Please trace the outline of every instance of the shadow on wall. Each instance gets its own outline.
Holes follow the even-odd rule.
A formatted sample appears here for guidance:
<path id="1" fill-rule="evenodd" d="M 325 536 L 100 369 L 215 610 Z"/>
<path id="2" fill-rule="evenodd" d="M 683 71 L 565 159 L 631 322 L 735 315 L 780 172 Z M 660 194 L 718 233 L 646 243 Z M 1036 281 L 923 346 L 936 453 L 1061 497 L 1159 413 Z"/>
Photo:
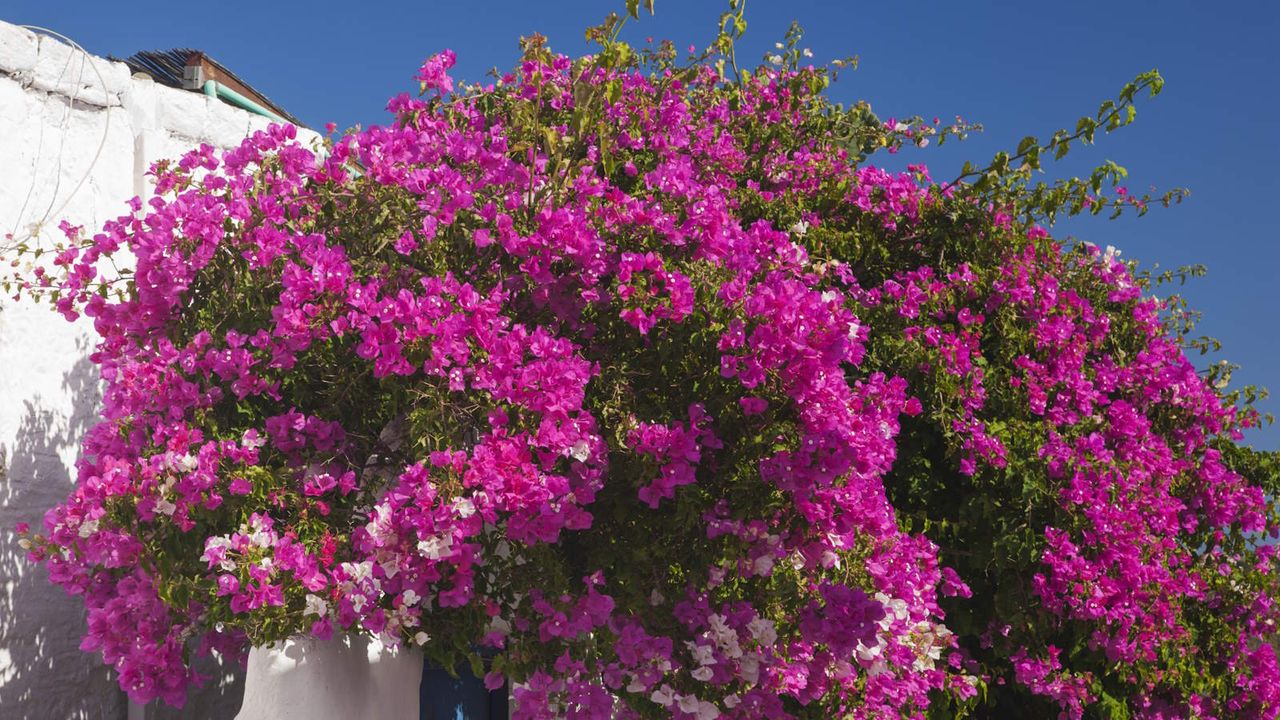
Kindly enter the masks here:
<path id="1" fill-rule="evenodd" d="M 14 524 L 26 521 L 35 530 L 42 527 L 43 512 L 71 492 L 72 478 L 62 458 L 72 451 L 95 416 L 100 397 L 96 369 L 84 357 L 63 377 L 63 388 L 76 398 L 74 413 L 68 418 L 46 408 L 39 395 L 25 401 L 22 421 L 0 477 L 0 593 L 0 704 L 5 718 L 32 720 L 55 717 L 94 719 L 123 717 L 125 706 L 121 694 L 112 691 L 109 670 L 77 649 L 85 627 L 81 600 L 67 596 L 62 589 L 50 583 L 44 568 L 31 563 L 18 545 Z"/>
<path id="2" fill-rule="evenodd" d="M 101 663 L 100 656 L 86 654 L 78 648 L 85 629 L 83 602 L 50 582 L 45 569 L 28 560 L 25 551 L 18 545 L 15 524 L 29 522 L 33 531 L 43 531 L 43 512 L 66 498 L 73 486 L 73 475 L 63 458 L 76 457 L 82 436 L 98 417 L 101 394 L 97 369 L 88 359 L 88 341 L 78 342 L 77 362 L 62 378 L 62 390 L 75 400 L 70 418 L 47 408 L 38 394 L 24 402 L 25 411 L 12 448 L 0 448 L 0 715 L 6 720 L 46 720 L 53 717 L 74 720 L 121 720 L 138 717 L 137 708 L 131 713 L 110 669 Z M 184 710 L 147 706 L 141 716 L 161 720 L 233 718 L 239 708 L 244 674 L 237 668 L 229 672 L 207 657 L 198 669 L 212 680 L 201 690 L 193 691 Z"/>
<path id="3" fill-rule="evenodd" d="M 224 663 L 221 658 L 207 656 L 196 660 L 195 670 L 209 679 L 204 687 L 190 691 L 186 705 L 181 709 L 175 709 L 157 701 L 146 708 L 142 716 L 147 720 L 233 720 L 241 707 L 244 690 L 245 669 L 233 663 Z"/>

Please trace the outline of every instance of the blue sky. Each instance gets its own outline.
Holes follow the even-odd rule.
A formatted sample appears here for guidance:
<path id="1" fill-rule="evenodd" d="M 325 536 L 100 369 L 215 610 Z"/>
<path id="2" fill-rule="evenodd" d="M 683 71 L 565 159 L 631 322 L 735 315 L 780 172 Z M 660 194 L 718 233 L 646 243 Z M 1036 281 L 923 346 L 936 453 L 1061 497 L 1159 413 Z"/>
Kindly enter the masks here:
<path id="1" fill-rule="evenodd" d="M 1091 111 L 1139 72 L 1158 67 L 1168 82 L 1157 100 L 1140 105 L 1137 123 L 1049 168 L 1051 175 L 1081 174 L 1106 158 L 1130 169 L 1130 189 L 1189 187 L 1193 194 L 1180 208 L 1153 210 L 1146 218 L 1112 221 L 1090 218 L 1062 223 L 1054 232 L 1120 248 L 1126 257 L 1167 268 L 1196 262 L 1208 265 L 1209 275 L 1180 290 L 1205 316 L 1199 330 L 1224 342 L 1222 357 L 1243 366 L 1234 380 L 1280 388 L 1279 244 L 1275 216 L 1280 207 L 1280 3 L 1257 0 L 1215 3 L 1168 0 L 1160 2 L 959 2 L 873 3 L 860 0 L 748 0 L 745 57 L 759 58 L 795 18 L 807 29 L 805 43 L 820 61 L 857 53 L 863 63 L 831 90 L 836 100 L 868 99 L 880 116 L 956 116 L 983 123 L 987 131 L 964 143 L 906 153 L 898 158 L 926 162 L 937 179 L 951 179 L 966 158 L 982 162 L 1027 134 L 1047 135 Z M 269 2 L 174 3 L 133 0 L 127 3 L 8 0 L 0 9 L 0 20 L 40 25 L 68 35 L 96 54 L 126 56 L 137 50 L 188 46 L 204 50 L 311 126 L 383 123 L 386 98 L 412 87 L 411 74 L 426 55 L 447 47 L 458 52 L 457 77 L 479 80 L 489 67 L 507 68 L 517 56 L 516 37 L 536 31 L 548 36 L 554 48 L 573 54 L 585 50 L 581 32 L 623 1 L 514 2 L 391 0 L 371 3 Z M 632 40 L 670 38 L 680 46 L 707 43 L 725 3 L 715 0 L 656 1 L 658 14 L 629 27 Z M 1251 434 L 1256 446 L 1280 450 L 1280 424 Z M 1280 403 L 1273 398 L 1261 407 L 1280 415 Z"/>

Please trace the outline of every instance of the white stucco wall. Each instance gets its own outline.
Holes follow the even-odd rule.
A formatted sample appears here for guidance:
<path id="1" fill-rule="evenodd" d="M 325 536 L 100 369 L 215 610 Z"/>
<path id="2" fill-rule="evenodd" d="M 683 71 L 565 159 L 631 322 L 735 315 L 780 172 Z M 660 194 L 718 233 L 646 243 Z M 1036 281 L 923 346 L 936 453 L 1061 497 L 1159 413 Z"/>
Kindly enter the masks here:
<path id="1" fill-rule="evenodd" d="M 81 603 L 49 583 L 42 568 L 32 566 L 17 545 L 13 527 L 23 520 L 38 528 L 44 512 L 69 493 L 79 438 L 95 416 L 99 395 L 96 370 L 86 358 L 92 342 L 86 324 L 68 324 L 45 306 L 0 299 L 0 543 L 0 716 L 6 720 L 61 718 L 108 720 L 141 717 L 230 718 L 240 703 L 235 683 L 197 693 L 183 712 L 130 708 L 100 660 L 77 649 L 84 627 Z M 91 231 L 124 212 L 126 199 L 150 194 L 146 170 L 155 159 L 175 157 L 201 141 L 227 148 L 269 121 L 203 95 L 162 86 L 146 78 L 132 77 L 126 65 L 86 56 L 67 45 L 0 21 L 0 247 L 6 234 L 47 244 L 56 238 L 62 218 Z"/>

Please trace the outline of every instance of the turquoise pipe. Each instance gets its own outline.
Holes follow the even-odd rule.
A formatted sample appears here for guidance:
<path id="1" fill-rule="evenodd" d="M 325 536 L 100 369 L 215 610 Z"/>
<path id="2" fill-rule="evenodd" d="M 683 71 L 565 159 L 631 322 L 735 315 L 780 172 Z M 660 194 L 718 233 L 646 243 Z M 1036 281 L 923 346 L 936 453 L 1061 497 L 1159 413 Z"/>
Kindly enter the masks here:
<path id="1" fill-rule="evenodd" d="M 212 80 L 208 80 L 203 85 L 203 92 L 206 96 L 221 98 L 241 108 L 253 113 L 270 118 L 282 124 L 289 124 L 287 120 L 250 99 Z M 348 169 L 357 176 L 362 176 L 361 171 L 353 168 Z M 320 160 L 327 156 L 327 152 L 321 147 L 320 154 Z"/>
<path id="2" fill-rule="evenodd" d="M 289 124 L 286 119 L 239 93 L 212 80 L 207 80 L 203 86 L 204 95 L 212 97 L 217 97 L 252 113 L 267 117 L 283 124 Z"/>

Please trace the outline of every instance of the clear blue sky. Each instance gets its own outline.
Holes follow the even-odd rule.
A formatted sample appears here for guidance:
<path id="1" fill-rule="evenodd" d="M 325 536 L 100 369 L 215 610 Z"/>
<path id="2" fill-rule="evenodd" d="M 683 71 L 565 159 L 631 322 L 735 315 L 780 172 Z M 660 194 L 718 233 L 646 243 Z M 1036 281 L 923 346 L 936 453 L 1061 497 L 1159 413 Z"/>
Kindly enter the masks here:
<path id="1" fill-rule="evenodd" d="M 1108 157 L 1130 169 L 1130 188 L 1187 186 L 1193 193 L 1183 205 L 1135 220 L 1084 219 L 1061 224 L 1055 232 L 1119 247 L 1127 257 L 1168 268 L 1198 261 L 1211 273 L 1181 291 L 1205 316 L 1200 330 L 1225 342 L 1222 357 L 1242 365 L 1235 381 L 1271 386 L 1280 394 L 1280 246 L 1276 225 L 1280 197 L 1280 4 L 1273 0 L 1125 2 L 919 2 L 907 4 L 850 0 L 749 0 L 746 57 L 759 58 L 796 18 L 809 30 L 805 40 L 819 61 L 858 53 L 862 69 L 844 76 L 832 92 L 836 100 L 868 99 L 880 116 L 961 116 L 985 124 L 986 132 L 963 144 L 912 152 L 907 159 L 927 162 L 937 178 L 951 178 L 964 160 L 986 161 L 997 149 L 1012 148 L 1024 134 L 1046 135 L 1094 109 L 1134 75 L 1156 66 L 1168 82 L 1157 101 L 1141 104 L 1137 123 L 1051 169 L 1054 173 L 1079 174 Z M 126 56 L 137 50 L 188 46 L 204 50 L 312 126 L 384 123 L 386 98 L 412 87 L 411 75 L 424 56 L 446 47 L 457 51 L 459 77 L 479 80 L 490 66 L 508 67 L 516 56 L 516 37 L 536 31 L 549 37 L 554 48 L 570 53 L 583 52 L 582 29 L 623 4 L 609 0 L 559 2 L 387 0 L 358 3 L 256 1 L 211 3 L 8 0 L 0 8 L 0 20 L 50 27 L 75 39 L 93 53 Z M 724 3 L 714 0 L 656 1 L 658 14 L 630 27 L 633 40 L 670 38 L 680 46 L 707 43 Z M 1249 437 L 1256 446 L 1280 449 L 1280 426 L 1270 426 Z M 1272 399 L 1262 407 L 1280 415 L 1280 402 Z"/>

